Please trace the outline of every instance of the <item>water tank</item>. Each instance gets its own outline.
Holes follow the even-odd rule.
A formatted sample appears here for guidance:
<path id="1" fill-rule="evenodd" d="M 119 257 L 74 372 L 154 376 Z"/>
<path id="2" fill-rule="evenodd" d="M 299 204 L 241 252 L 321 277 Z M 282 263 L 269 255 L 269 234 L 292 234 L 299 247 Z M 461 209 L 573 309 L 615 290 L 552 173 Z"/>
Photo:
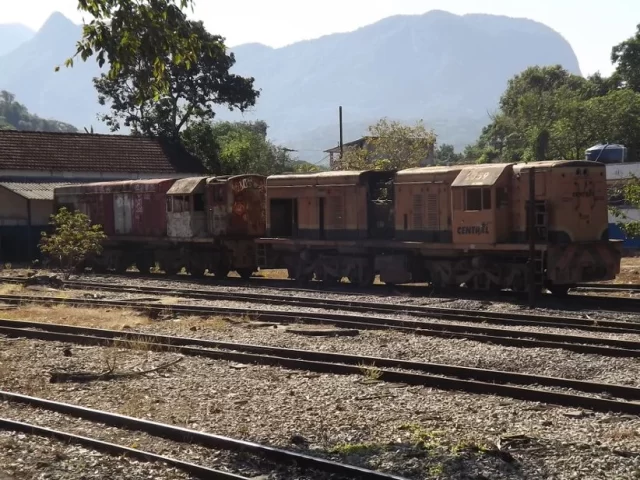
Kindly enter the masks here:
<path id="1" fill-rule="evenodd" d="M 614 144 L 598 144 L 586 150 L 586 160 L 595 161 L 606 164 L 627 162 L 627 149 L 624 145 Z"/>

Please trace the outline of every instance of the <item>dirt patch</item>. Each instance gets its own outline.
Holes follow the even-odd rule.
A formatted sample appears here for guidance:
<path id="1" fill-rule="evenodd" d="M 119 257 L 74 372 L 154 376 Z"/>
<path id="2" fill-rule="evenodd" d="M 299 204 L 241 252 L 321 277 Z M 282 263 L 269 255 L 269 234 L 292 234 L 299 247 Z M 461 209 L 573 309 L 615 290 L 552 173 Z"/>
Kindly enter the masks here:
<path id="1" fill-rule="evenodd" d="M 2 318 L 13 320 L 20 320 L 93 327 L 120 330 L 149 324 L 153 321 L 145 314 L 127 308 L 116 308 L 100 309 L 62 305 L 25 305 L 13 310 L 1 311 Z"/>
<path id="2" fill-rule="evenodd" d="M 614 283 L 629 283 L 640 284 L 640 256 L 638 257 L 626 257 L 622 259 L 621 263 L 621 267 L 619 276 L 615 279 Z"/>

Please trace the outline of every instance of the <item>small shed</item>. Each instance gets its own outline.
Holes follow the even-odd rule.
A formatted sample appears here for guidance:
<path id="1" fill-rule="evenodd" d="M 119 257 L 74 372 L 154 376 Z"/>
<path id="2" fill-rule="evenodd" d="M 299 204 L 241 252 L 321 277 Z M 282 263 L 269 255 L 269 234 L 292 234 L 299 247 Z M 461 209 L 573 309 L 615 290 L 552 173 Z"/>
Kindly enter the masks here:
<path id="1" fill-rule="evenodd" d="M 49 224 L 53 209 L 54 189 L 65 184 L 61 183 L 41 183 L 0 181 L 0 208 L 2 212 L 0 219 L 0 259 L 4 262 L 10 262 L 16 259 L 37 258 L 37 247 L 43 231 L 51 232 L 51 228 Z"/>

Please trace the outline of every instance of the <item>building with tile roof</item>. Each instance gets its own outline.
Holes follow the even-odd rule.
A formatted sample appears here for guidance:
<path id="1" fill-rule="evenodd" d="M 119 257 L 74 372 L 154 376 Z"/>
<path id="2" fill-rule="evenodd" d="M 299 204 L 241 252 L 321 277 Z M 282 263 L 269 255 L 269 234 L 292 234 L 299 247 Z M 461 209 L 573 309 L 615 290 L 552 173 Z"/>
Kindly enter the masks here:
<path id="1" fill-rule="evenodd" d="M 189 153 L 181 146 L 166 140 L 124 135 L 111 135 L 80 133 L 53 133 L 52 132 L 11 131 L 0 131 L 0 262 L 29 260 L 36 255 L 40 232 L 48 225 L 53 209 L 53 189 L 57 186 L 76 183 L 148 178 L 178 178 L 203 175 L 206 171 L 201 161 Z"/>

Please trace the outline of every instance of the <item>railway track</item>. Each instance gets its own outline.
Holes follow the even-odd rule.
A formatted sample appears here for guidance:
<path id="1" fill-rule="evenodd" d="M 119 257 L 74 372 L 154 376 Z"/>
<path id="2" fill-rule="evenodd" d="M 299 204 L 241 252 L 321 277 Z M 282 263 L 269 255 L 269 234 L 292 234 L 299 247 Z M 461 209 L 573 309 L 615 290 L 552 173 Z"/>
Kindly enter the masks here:
<path id="1" fill-rule="evenodd" d="M 0 327 L 0 334 L 13 338 L 25 338 L 74 344 L 128 348 L 144 346 L 145 350 L 168 351 L 185 355 L 203 357 L 249 364 L 271 365 L 292 369 L 344 375 L 362 375 L 369 369 L 375 369 L 377 380 L 425 386 L 447 390 L 459 390 L 472 393 L 495 395 L 529 401 L 534 401 L 592 410 L 640 415 L 640 388 L 494 370 L 393 359 L 245 344 L 98 329 L 43 323 L 14 321 L 14 327 Z M 572 390 L 580 392 L 612 397 L 616 399 L 565 393 L 537 388 L 530 388 L 531 385 Z"/>
<path id="2" fill-rule="evenodd" d="M 375 480 L 407 480 L 402 477 L 375 471 L 322 458 L 260 444 L 193 430 L 181 427 L 126 416 L 118 414 L 16 393 L 0 391 L 0 400 L 24 405 L 105 424 L 109 426 L 142 432 L 182 443 L 195 443 L 205 447 L 240 452 L 247 452 L 281 464 L 286 464 L 295 467 L 302 467 L 350 479 Z M 0 419 L 0 428 L 22 429 L 50 436 L 60 435 L 73 441 L 84 442 L 93 448 L 112 449 L 112 452 L 123 452 L 125 447 L 101 442 L 97 444 L 95 439 L 79 438 L 73 435 L 4 419 Z M 168 460 L 176 462 L 173 466 L 190 469 L 201 478 L 212 479 L 243 479 L 243 477 L 210 470 L 197 465 L 186 464 L 172 459 Z M 146 452 L 134 450 L 135 455 L 153 455 Z M 164 461 L 165 457 L 151 456 L 151 460 Z"/>
<path id="3" fill-rule="evenodd" d="M 127 332 L 44 323 L 13 321 L 13 326 L 0 326 L 0 334 L 12 338 L 24 338 L 96 346 L 107 346 L 127 348 L 144 346 L 145 350 L 168 351 L 185 355 L 203 357 L 249 364 L 270 365 L 293 369 L 345 375 L 361 375 L 368 369 L 375 369 L 379 380 L 475 393 L 495 395 L 530 401 L 537 401 L 578 408 L 640 415 L 640 388 L 618 385 L 476 368 L 393 359 L 245 344 L 179 337 Z M 528 388 L 532 385 L 608 396 L 616 399 L 564 393 L 536 388 Z"/>
<path id="4" fill-rule="evenodd" d="M 0 417 L 0 430 L 11 431 L 55 439 L 64 442 L 83 446 L 90 449 L 117 456 L 125 456 L 147 462 L 162 463 L 179 469 L 197 478 L 221 480 L 250 480 L 249 478 L 187 462 L 141 450 L 127 447 L 122 445 L 106 442 L 93 438 L 22 422 Z"/>
<path id="5" fill-rule="evenodd" d="M 382 284 L 376 284 L 367 290 L 346 283 L 339 286 L 328 286 L 321 282 L 311 282 L 303 286 L 298 285 L 295 281 L 287 279 L 273 279 L 261 277 L 254 277 L 248 280 L 237 278 L 215 279 L 216 286 L 261 288 L 259 289 L 276 289 L 296 294 L 308 292 L 322 292 L 356 296 L 363 295 L 377 295 L 392 296 L 397 294 L 412 297 L 428 297 L 437 291 L 426 285 L 397 285 L 392 287 Z M 561 299 L 545 294 L 539 296 L 538 303 L 542 306 L 553 308 L 560 307 L 565 310 L 579 310 L 592 309 L 623 313 L 640 313 L 640 298 L 627 298 L 573 294 Z M 472 300 L 496 300 L 503 301 L 507 298 L 511 303 L 526 305 L 528 300 L 525 295 L 516 292 L 506 291 L 482 294 L 463 288 L 439 290 L 438 293 L 458 299 L 462 298 Z M 128 272 L 117 276 L 123 278 L 146 280 L 162 280 L 183 283 L 197 283 L 208 286 L 212 285 L 207 279 L 195 278 L 185 275 L 164 276 L 157 274 L 143 274 L 132 272 Z M 23 283 L 25 279 L 13 277 L 0 277 L 0 282 Z M 577 291 L 583 290 L 596 284 L 581 284 Z M 103 282 L 87 282 L 73 281 L 72 283 L 92 283 L 98 285 Z M 606 291 L 608 289 L 596 287 L 599 290 Z"/>
<path id="6" fill-rule="evenodd" d="M 354 300 L 343 300 L 298 296 L 292 296 L 258 293 L 224 292 L 166 287 L 146 286 L 127 286 L 97 282 L 68 281 L 63 284 L 69 288 L 83 290 L 96 290 L 123 293 L 124 292 L 168 296 L 176 296 L 199 300 L 228 301 L 239 301 L 254 303 L 349 311 L 363 313 L 397 314 L 402 313 L 421 318 L 447 320 L 468 323 L 485 323 L 515 326 L 530 326 L 579 329 L 586 331 L 616 333 L 640 333 L 640 323 L 606 320 L 594 320 L 574 317 L 508 312 L 498 312 L 417 305 L 395 304 L 384 303 L 374 305 L 370 302 Z M 14 279 L 14 283 L 20 283 L 25 281 Z"/>
<path id="7" fill-rule="evenodd" d="M 640 293 L 640 284 L 593 284 L 585 283 L 583 284 L 578 284 L 574 290 L 593 291 L 604 291 L 621 292 L 625 291 L 637 293 Z"/>
<path id="8" fill-rule="evenodd" d="M 42 296 L 0 295 L 0 302 L 18 305 L 26 303 L 61 304 L 77 306 L 108 307 L 121 307 L 141 310 L 156 315 L 170 313 L 203 316 L 213 316 L 243 317 L 263 321 L 289 324 L 293 323 L 326 324 L 350 329 L 389 330 L 405 333 L 445 338 L 460 338 L 503 345 L 530 348 L 550 348 L 570 350 L 574 352 L 623 357 L 640 357 L 640 342 L 596 337 L 548 333 L 533 331 L 512 330 L 467 324 L 462 325 L 421 320 L 404 320 L 366 315 L 359 316 L 353 315 L 296 311 L 276 311 L 272 310 L 206 306 L 130 301 L 102 300 L 79 298 L 61 298 Z M 622 329 L 612 325 L 609 330 L 600 325 L 608 332 L 639 333 L 637 329 Z M 0 325 L 9 326 L 11 321 L 0 319 Z M 640 328 L 640 324 L 629 324 Z"/>

